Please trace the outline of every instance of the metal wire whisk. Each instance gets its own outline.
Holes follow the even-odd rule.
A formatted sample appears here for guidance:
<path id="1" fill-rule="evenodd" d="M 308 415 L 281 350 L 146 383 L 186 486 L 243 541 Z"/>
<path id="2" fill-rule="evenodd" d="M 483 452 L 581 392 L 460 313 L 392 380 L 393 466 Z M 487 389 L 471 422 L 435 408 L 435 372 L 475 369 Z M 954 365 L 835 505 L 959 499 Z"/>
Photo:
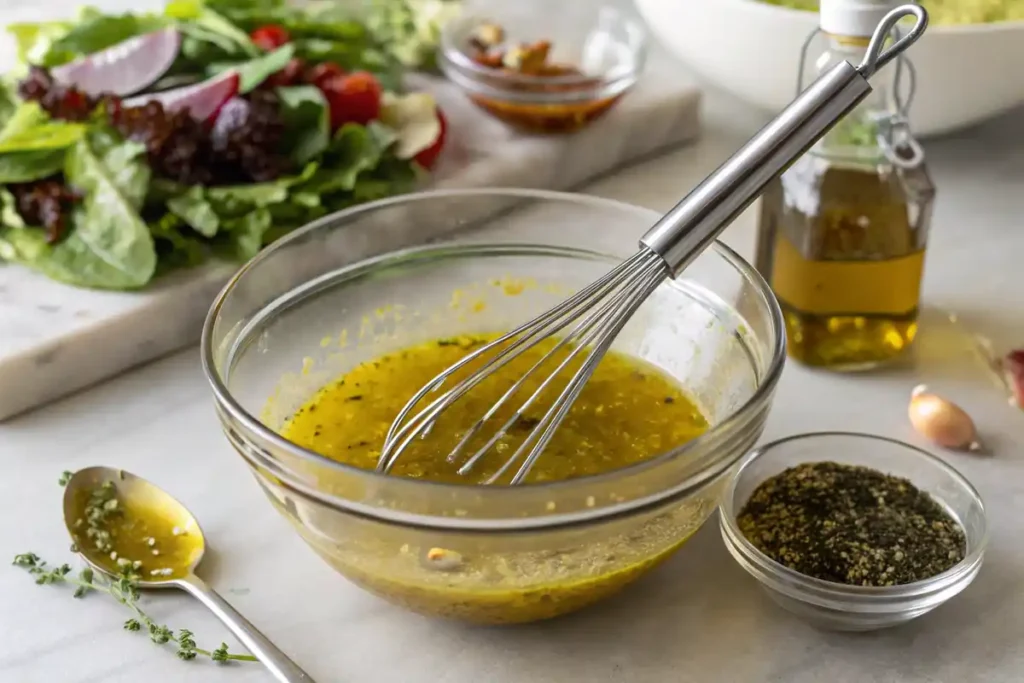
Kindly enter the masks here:
<path id="1" fill-rule="evenodd" d="M 485 483 L 497 483 L 519 462 L 510 484 L 519 484 L 528 475 L 619 332 L 655 289 L 670 277 L 677 277 L 764 189 L 769 183 L 872 91 L 868 79 L 919 39 L 928 24 L 928 15 L 920 5 L 910 4 L 895 8 L 879 22 L 860 66 L 841 62 L 809 86 L 790 105 L 652 227 L 640 241 L 640 250 L 600 279 L 541 315 L 469 354 L 430 381 L 403 407 L 387 434 L 376 470 L 388 473 L 414 439 L 426 437 L 440 414 L 479 384 L 527 350 L 550 338 L 558 341 L 535 363 L 471 426 L 448 455 L 449 462 L 457 462 L 474 436 L 520 391 L 527 380 L 559 353 L 568 353 L 484 444 L 468 457 L 457 471 L 466 475 L 582 353 L 582 362 L 520 446 Z M 457 371 L 476 360 L 482 366 L 415 412 L 428 393 L 438 390 Z M 898 22 L 907 16 L 915 16 L 915 26 L 887 49 L 884 44 Z"/>

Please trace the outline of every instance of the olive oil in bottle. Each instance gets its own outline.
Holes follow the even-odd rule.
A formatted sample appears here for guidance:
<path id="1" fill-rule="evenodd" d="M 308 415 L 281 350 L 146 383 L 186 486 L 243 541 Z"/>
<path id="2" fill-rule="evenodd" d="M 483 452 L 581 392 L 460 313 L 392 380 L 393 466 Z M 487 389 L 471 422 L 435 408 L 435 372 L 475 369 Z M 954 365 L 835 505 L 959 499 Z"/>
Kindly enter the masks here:
<path id="1" fill-rule="evenodd" d="M 778 297 L 785 317 L 788 355 L 801 363 L 838 370 L 858 370 L 876 367 L 898 357 L 912 344 L 917 332 L 925 249 L 935 193 L 919 146 L 909 134 L 903 106 L 897 96 L 904 65 L 898 62 L 875 77 L 892 78 L 890 88 L 883 84 L 767 189 L 762 199 L 755 263 Z M 884 1 L 869 2 L 845 0 L 822 0 L 821 26 L 829 47 L 814 63 L 819 71 L 842 59 L 858 65 L 866 50 L 871 30 L 892 6 Z"/>

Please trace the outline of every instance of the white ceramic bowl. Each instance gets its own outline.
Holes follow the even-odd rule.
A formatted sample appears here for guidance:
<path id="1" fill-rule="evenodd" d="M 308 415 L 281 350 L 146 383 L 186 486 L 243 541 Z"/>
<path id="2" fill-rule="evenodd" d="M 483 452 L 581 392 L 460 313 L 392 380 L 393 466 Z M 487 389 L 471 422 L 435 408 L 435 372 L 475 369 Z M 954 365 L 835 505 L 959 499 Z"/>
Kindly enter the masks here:
<path id="1" fill-rule="evenodd" d="M 706 80 L 745 101 L 775 114 L 794 98 L 800 48 L 808 34 L 817 27 L 817 13 L 789 9 L 751 0 L 634 0 L 654 35 L 671 51 Z M 922 136 L 946 133 L 975 124 L 1024 102 L 1024 21 L 950 26 L 931 25 L 919 43 L 908 53 L 918 72 L 918 90 L 910 114 L 915 131 Z"/>

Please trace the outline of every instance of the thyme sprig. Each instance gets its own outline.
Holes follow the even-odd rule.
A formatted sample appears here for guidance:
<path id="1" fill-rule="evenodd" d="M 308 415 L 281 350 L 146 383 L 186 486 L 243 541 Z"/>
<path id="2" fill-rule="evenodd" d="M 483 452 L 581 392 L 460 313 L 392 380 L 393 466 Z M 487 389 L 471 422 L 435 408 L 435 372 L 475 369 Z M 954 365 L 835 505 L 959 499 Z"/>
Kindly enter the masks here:
<path id="1" fill-rule="evenodd" d="M 165 625 L 159 624 L 141 609 L 138 603 L 140 596 L 138 585 L 138 576 L 130 566 L 122 567 L 120 576 L 109 578 L 97 574 L 88 566 L 75 575 L 70 565 L 66 563 L 55 567 L 49 565 L 33 552 L 16 555 L 13 564 L 24 569 L 33 576 L 37 585 L 64 584 L 75 587 L 73 598 L 81 598 L 93 591 L 109 594 L 112 598 L 133 612 L 133 616 L 124 622 L 123 629 L 134 632 L 147 631 L 152 642 L 158 645 L 175 644 L 178 658 L 188 661 L 200 656 L 207 657 L 218 663 L 233 661 L 257 661 L 253 655 L 229 653 L 227 643 L 212 651 L 200 648 L 196 644 L 193 633 L 186 629 L 180 629 L 176 633 Z"/>

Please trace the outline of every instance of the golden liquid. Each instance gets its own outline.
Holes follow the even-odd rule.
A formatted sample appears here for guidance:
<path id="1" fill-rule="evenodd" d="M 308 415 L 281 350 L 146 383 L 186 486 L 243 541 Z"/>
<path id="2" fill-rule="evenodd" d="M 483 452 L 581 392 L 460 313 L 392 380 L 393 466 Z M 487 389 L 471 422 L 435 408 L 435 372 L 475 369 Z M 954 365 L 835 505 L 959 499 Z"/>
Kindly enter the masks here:
<path id="1" fill-rule="evenodd" d="M 316 533 L 303 534 L 328 563 L 364 588 L 392 602 L 421 613 L 487 624 L 520 623 L 555 617 L 576 610 L 611 595 L 673 554 L 709 515 L 717 501 L 717 491 L 708 491 L 647 517 L 610 524 L 599 523 L 575 533 L 530 532 L 505 540 L 487 535 L 443 536 L 454 547 L 440 551 L 459 554 L 459 561 L 441 571 L 429 562 L 429 553 L 438 551 L 434 535 L 406 529 L 375 530 L 362 537 L 353 524 L 343 539 L 327 539 Z M 560 480 L 606 472 L 648 459 L 697 437 L 708 429 L 708 422 L 696 405 L 676 383 L 652 366 L 614 351 L 603 359 L 527 478 L 527 482 Z M 283 428 L 282 436 L 330 458 L 365 469 L 374 469 L 388 428 L 407 400 L 435 375 L 468 354 L 488 338 L 462 337 L 415 346 L 362 364 L 318 392 Z M 549 342 L 525 353 L 446 411 L 427 439 L 414 441 L 393 470 L 394 475 L 462 484 L 481 483 L 514 453 L 557 394 L 549 390 L 524 414 L 525 420 L 494 446 L 469 476 L 456 473 L 459 465 L 505 421 L 565 356 L 563 352 L 531 379 L 454 464 L 445 457 L 473 423 L 552 346 Z M 566 380 L 576 367 L 563 370 Z"/>
<path id="2" fill-rule="evenodd" d="M 897 358 L 911 346 L 918 329 L 917 323 L 925 254 L 918 226 L 911 222 L 907 202 L 891 179 L 864 171 L 830 168 L 815 179 L 817 187 L 803 187 L 800 191 L 817 193 L 819 207 L 812 216 L 785 201 L 782 185 L 777 183 L 766 193 L 762 208 L 762 228 L 758 250 L 758 265 L 782 305 L 787 331 L 787 351 L 792 358 L 808 365 L 844 370 L 868 369 Z"/>
<path id="3" fill-rule="evenodd" d="M 552 481 L 597 474 L 633 464 L 681 445 L 706 431 L 709 423 L 684 390 L 658 370 L 624 354 L 611 352 L 601 361 L 525 481 L 530 482 Z M 406 402 L 428 381 L 488 340 L 483 337 L 464 337 L 454 340 L 439 340 L 386 355 L 358 366 L 333 383 L 323 388 L 291 418 L 281 433 L 289 440 L 333 459 L 365 469 L 375 469 L 387 431 Z M 413 440 L 392 471 L 395 475 L 451 483 L 481 483 L 492 475 L 512 456 L 542 418 L 579 364 L 575 361 L 558 375 L 564 380 L 553 383 L 490 450 L 468 476 L 457 473 L 460 466 L 496 432 L 569 354 L 564 348 L 536 372 L 468 444 L 454 463 L 446 458 L 468 429 L 553 346 L 553 342 L 540 344 L 501 368 L 443 413 L 427 438 Z M 460 377 L 478 367 L 471 364 Z M 445 386 L 455 386 L 456 377 Z"/>
<path id="4" fill-rule="evenodd" d="M 202 535 L 173 511 L 153 501 L 118 496 L 121 513 L 110 517 L 104 527 L 111 535 L 111 551 L 99 553 L 86 532 L 86 525 L 77 523 L 77 519 L 85 520 L 90 491 L 84 489 L 75 493 L 74 507 L 79 512 L 73 525 L 72 535 L 76 546 L 103 568 L 114 574 L 119 574 L 123 568 L 119 562 L 138 563 L 131 570 L 143 581 L 159 581 L 180 578 L 188 574 L 192 566 L 203 550 Z"/>

